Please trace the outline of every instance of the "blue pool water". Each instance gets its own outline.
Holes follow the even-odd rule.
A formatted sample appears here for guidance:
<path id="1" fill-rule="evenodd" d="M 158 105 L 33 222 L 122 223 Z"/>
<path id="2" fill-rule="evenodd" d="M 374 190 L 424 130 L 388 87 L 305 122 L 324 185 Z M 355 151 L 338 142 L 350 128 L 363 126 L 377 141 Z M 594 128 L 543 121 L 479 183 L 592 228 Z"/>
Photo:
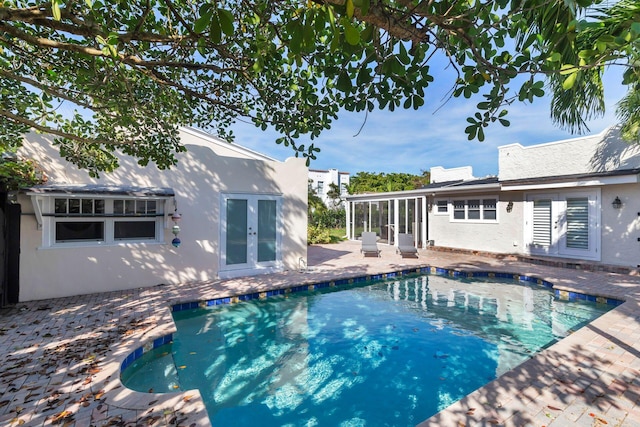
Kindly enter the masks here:
<path id="1" fill-rule="evenodd" d="M 521 363 L 537 352 L 609 310 L 612 306 L 590 302 L 557 300 L 550 289 L 528 283 L 475 278 L 471 280 L 425 275 L 362 286 L 292 294 L 213 308 L 187 310 L 174 313 L 177 330 L 172 344 L 148 353 L 123 372 L 123 381 L 128 387 L 142 391 L 201 390 L 213 426 L 394 426 L 415 425 Z"/>

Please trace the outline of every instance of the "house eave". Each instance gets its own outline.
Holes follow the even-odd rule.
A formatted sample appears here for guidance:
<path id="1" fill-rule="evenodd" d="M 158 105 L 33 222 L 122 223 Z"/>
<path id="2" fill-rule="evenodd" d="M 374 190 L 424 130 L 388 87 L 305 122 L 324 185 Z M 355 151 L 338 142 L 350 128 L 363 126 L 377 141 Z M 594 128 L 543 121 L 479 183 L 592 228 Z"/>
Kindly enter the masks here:
<path id="1" fill-rule="evenodd" d="M 423 188 L 419 189 L 402 191 L 379 193 L 373 193 L 350 195 L 346 197 L 346 201 L 369 200 L 377 200 L 395 198 L 409 198 L 417 196 L 436 196 L 440 194 L 447 195 L 458 193 L 466 194 L 467 193 L 476 193 L 498 191 L 500 190 L 500 184 L 494 184 L 464 185 L 459 185 L 451 187 L 445 187 Z"/>
<path id="2" fill-rule="evenodd" d="M 627 173 L 616 174 L 612 175 L 597 175 L 575 178 L 567 177 L 563 179 L 558 177 L 552 178 L 531 179 L 527 181 L 523 180 L 513 181 L 504 181 L 501 183 L 502 187 L 502 191 L 521 191 L 540 190 L 564 188 L 571 188 L 590 187 L 625 184 L 635 184 L 640 182 L 640 171 L 634 170 Z"/>

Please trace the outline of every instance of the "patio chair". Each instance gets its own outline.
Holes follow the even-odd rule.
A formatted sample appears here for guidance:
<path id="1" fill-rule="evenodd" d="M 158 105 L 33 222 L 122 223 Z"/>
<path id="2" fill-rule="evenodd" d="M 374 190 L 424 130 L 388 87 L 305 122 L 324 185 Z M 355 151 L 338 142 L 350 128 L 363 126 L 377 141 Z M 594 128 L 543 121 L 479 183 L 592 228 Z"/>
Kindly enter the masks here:
<path id="1" fill-rule="evenodd" d="M 378 248 L 377 243 L 377 236 L 375 232 L 363 232 L 361 236 L 362 247 L 361 248 L 361 253 L 363 253 L 363 256 L 374 255 L 379 257 L 381 252 Z"/>
<path id="2" fill-rule="evenodd" d="M 399 233 L 398 238 L 398 245 L 396 249 L 396 253 L 400 253 L 403 258 L 409 256 L 417 258 L 418 257 L 418 253 L 417 249 L 414 245 L 413 235 L 406 233 Z"/>

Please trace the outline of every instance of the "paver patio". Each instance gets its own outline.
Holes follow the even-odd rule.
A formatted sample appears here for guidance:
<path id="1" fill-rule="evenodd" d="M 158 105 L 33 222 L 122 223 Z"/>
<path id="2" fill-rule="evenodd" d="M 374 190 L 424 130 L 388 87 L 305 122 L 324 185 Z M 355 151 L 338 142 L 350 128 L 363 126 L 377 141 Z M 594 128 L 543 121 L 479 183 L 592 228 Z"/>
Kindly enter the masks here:
<path id="1" fill-rule="evenodd" d="M 177 303 L 218 298 L 335 279 L 396 271 L 416 266 L 432 266 L 467 271 L 509 272 L 538 277 L 566 290 L 627 300 L 623 304 L 509 372 L 424 422 L 419 426 L 640 426 L 640 307 L 640 276 L 545 266 L 519 261 L 512 257 L 499 258 L 477 255 L 421 250 L 419 258 L 402 258 L 390 247 L 381 245 L 381 258 L 361 256 L 358 242 L 309 247 L 308 272 L 293 271 L 249 278 L 186 284 L 177 286 L 160 285 L 150 288 L 23 303 L 0 312 L 0 426 L 32 426 L 51 425 L 74 426 L 160 425 L 209 426 L 204 406 L 197 391 L 166 394 L 133 392 L 123 387 L 119 380 L 120 366 L 126 356 L 144 344 L 173 331 L 169 307 Z"/>

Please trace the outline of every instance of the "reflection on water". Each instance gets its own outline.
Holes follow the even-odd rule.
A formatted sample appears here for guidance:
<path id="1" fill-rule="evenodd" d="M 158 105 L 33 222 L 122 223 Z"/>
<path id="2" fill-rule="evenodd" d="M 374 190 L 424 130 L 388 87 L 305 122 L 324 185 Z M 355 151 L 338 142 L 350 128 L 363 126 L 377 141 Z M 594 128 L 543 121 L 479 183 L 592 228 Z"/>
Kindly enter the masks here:
<path id="1" fill-rule="evenodd" d="M 535 353 L 611 308 L 593 303 L 557 301 L 549 289 L 528 284 L 490 280 L 462 280 L 438 276 L 420 276 L 343 290 L 292 294 L 288 296 L 219 307 L 178 312 L 174 315 L 178 329 L 173 344 L 173 355 L 181 389 L 200 389 L 214 426 L 285 425 L 415 425 L 529 358 Z M 145 375 L 126 385 L 147 391 L 150 375 Z M 163 382 L 163 375 L 157 375 L 154 381 Z M 157 391 L 167 388 L 156 384 Z"/>

